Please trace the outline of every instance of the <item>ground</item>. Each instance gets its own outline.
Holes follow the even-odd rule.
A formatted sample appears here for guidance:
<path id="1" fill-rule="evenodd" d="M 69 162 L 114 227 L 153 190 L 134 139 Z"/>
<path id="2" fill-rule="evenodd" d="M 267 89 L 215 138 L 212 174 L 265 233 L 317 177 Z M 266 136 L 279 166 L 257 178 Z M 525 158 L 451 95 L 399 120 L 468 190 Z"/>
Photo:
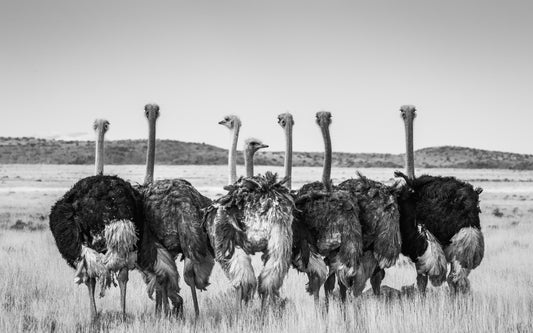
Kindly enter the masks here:
<path id="1" fill-rule="evenodd" d="M 110 289 L 104 298 L 96 300 L 100 316 L 97 322 L 91 324 L 86 287 L 73 284 L 74 272 L 60 256 L 48 227 L 48 215 L 51 204 L 78 179 L 90 175 L 93 169 L 89 166 L 18 166 L 0 165 L 0 332 L 35 331 L 81 332 L 90 331 L 164 332 L 168 331 L 267 332 L 342 332 L 347 331 L 370 332 L 533 332 L 533 258 L 530 254 L 530 244 L 533 237 L 533 172 L 477 170 L 425 170 L 429 173 L 456 175 L 486 189 L 481 197 L 482 225 L 486 243 L 485 257 L 480 266 L 470 274 L 473 291 L 469 296 L 451 297 L 446 286 L 430 289 L 426 297 L 415 295 L 395 299 L 377 298 L 370 296 L 350 300 L 344 307 L 335 299 L 328 312 L 316 309 L 312 299 L 305 291 L 306 277 L 291 269 L 281 291 L 282 297 L 286 299 L 283 306 L 261 313 L 258 299 L 240 310 L 236 307 L 234 293 L 217 265 L 207 291 L 199 293 L 201 317 L 195 322 L 190 292 L 182 279 L 181 283 L 185 306 L 185 319 L 160 319 L 153 316 L 154 303 L 147 296 L 139 272 L 131 271 L 127 299 L 128 318 L 124 324 L 119 314 L 120 305 L 118 288 Z M 183 177 L 188 179 L 205 194 L 213 198 L 224 192 L 225 167 L 167 167 L 155 170 L 159 177 Z M 415 281 L 414 266 L 403 260 L 387 272 L 384 284 L 398 289 Z M 134 182 L 141 181 L 144 168 L 140 166 L 111 166 L 105 172 L 119 175 Z M 295 187 L 320 177 L 320 168 L 295 168 Z M 363 169 L 363 173 L 371 178 L 390 182 L 391 169 Z M 355 173 L 350 169 L 333 169 L 333 175 L 337 183 Z M 258 273 L 260 266 L 258 258 L 254 258 Z M 256 171 L 264 172 L 267 168 L 260 168 Z"/>

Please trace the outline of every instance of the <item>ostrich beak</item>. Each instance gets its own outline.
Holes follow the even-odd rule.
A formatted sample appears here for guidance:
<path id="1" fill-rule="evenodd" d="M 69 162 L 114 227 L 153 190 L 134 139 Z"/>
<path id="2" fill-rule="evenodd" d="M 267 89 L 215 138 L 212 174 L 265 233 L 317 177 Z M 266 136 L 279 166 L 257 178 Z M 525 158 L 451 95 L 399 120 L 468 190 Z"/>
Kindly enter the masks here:
<path id="1" fill-rule="evenodd" d="M 219 121 L 218 124 L 222 125 L 226 122 L 223 120 L 221 121 Z"/>
<path id="2" fill-rule="evenodd" d="M 264 144 L 260 144 L 258 147 L 258 149 L 266 148 L 270 147 L 268 145 Z"/>

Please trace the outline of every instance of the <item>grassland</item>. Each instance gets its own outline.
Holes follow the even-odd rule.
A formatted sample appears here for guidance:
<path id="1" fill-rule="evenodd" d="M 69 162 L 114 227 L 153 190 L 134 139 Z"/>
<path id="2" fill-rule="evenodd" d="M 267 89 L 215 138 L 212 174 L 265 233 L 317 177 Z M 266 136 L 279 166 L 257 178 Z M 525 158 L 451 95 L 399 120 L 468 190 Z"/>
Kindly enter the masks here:
<path id="1" fill-rule="evenodd" d="M 146 296 L 144 284 L 138 272 L 131 272 L 128 290 L 128 318 L 125 323 L 120 319 L 118 289 L 110 289 L 104 298 L 96 300 L 101 319 L 94 323 L 90 322 L 86 287 L 73 284 L 73 272 L 59 255 L 47 226 L 47 216 L 50 205 L 78 178 L 91 173 L 92 168 L 52 167 L 21 167 L 0 168 L 9 177 L 0 182 L 0 332 L 38 331 L 77 332 L 105 331 L 116 332 L 165 332 L 169 331 L 190 332 L 345 332 L 533 332 L 533 258 L 530 247 L 533 236 L 533 184 L 530 173 L 496 172 L 467 172 L 459 171 L 455 173 L 485 188 L 482 198 L 482 225 L 486 240 L 485 258 L 480 267 L 471 273 L 473 292 L 470 296 L 450 297 L 446 286 L 431 288 L 426 298 L 415 295 L 398 299 L 375 298 L 369 296 L 350 300 L 344 308 L 336 299 L 327 313 L 315 308 L 312 298 L 304 292 L 306 278 L 292 269 L 282 289 L 282 295 L 286 300 L 282 308 L 274 307 L 262 314 L 258 300 L 241 310 L 237 309 L 232 291 L 220 269 L 216 267 L 208 290 L 199 294 L 201 313 L 199 320 L 195 321 L 189 289 L 182 283 L 186 317 L 182 320 L 156 318 L 153 314 L 153 302 Z M 214 197 L 220 194 L 219 186 L 224 183 L 223 168 L 204 167 L 184 175 L 185 169 L 157 169 L 160 175 L 179 173 L 188 178 L 207 195 Z M 415 278 L 414 267 L 404 261 L 388 271 L 384 284 L 396 288 L 414 283 Z M 295 186 L 318 177 L 319 169 L 296 168 Z M 110 168 L 131 181 L 141 180 L 142 167 Z M 391 170 L 379 171 L 368 170 L 366 173 L 380 180 L 387 180 Z M 353 174 L 353 170 L 334 169 L 334 177 L 338 180 Z M 18 221 L 23 230 L 11 229 Z"/>

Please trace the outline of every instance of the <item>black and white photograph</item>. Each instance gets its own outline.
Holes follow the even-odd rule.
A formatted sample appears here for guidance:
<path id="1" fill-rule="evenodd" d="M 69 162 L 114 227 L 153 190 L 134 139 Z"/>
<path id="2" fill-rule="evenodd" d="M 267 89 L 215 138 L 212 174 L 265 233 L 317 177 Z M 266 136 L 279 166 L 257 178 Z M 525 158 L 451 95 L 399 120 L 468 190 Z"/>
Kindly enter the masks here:
<path id="1" fill-rule="evenodd" d="M 303 332 L 533 332 L 533 70 L 533 1 L 315 0 L 0 0 L 0 268 L 0 332 Z"/>

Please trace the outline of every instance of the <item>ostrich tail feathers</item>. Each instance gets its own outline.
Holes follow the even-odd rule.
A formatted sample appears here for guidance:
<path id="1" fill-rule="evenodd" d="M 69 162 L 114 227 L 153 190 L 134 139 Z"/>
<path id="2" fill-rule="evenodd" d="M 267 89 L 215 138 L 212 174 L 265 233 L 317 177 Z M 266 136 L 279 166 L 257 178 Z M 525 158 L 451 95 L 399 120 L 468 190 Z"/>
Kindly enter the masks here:
<path id="1" fill-rule="evenodd" d="M 150 299 L 152 299 L 154 291 L 160 289 L 162 283 L 166 282 L 169 289 L 177 293 L 179 292 L 179 274 L 174 260 L 170 253 L 159 243 L 155 243 L 156 247 L 156 259 L 152 268 L 143 270 L 144 279 L 147 286 L 147 292 Z"/>
<path id="2" fill-rule="evenodd" d="M 328 269 L 326 264 L 320 255 L 316 251 L 310 250 L 307 264 L 306 265 L 300 253 L 293 260 L 293 264 L 296 269 L 300 272 L 305 273 L 310 276 L 313 281 L 318 281 L 319 285 L 324 284 L 328 276 Z M 306 291 L 312 294 L 312 287 L 310 283 L 307 286 Z"/>
<path id="3" fill-rule="evenodd" d="M 427 230 L 421 230 L 422 236 L 427 240 L 427 247 L 425 253 L 417 258 L 416 267 L 418 273 L 427 275 L 434 286 L 438 286 L 445 282 L 447 270 L 447 261 L 441 246 L 437 239 Z"/>
<path id="4" fill-rule="evenodd" d="M 267 248 L 267 259 L 261 272 L 259 278 L 259 291 L 261 295 L 277 295 L 290 266 L 293 242 L 292 223 L 293 219 L 292 212 L 278 205 L 275 209 L 270 209 L 270 219 L 273 223 L 270 232 Z"/>
<path id="5" fill-rule="evenodd" d="M 459 232 L 454 235 L 451 240 L 451 244 L 445 249 L 447 261 L 457 260 L 463 268 L 470 269 L 476 268 L 482 260 L 484 255 L 484 238 L 481 230 L 473 227 L 466 227 L 459 230 Z"/>
<path id="6" fill-rule="evenodd" d="M 102 277 L 107 275 L 107 271 L 106 267 L 104 263 L 104 256 L 100 253 L 86 246 L 82 245 L 81 252 L 79 260 L 77 264 L 77 270 L 75 276 L 74 281 L 79 284 L 86 282 L 88 278 L 95 278 Z"/>
<path id="7" fill-rule="evenodd" d="M 133 251 L 138 240 L 137 234 L 135 226 L 133 222 L 128 220 L 117 220 L 112 222 L 105 226 L 104 235 L 108 252 L 115 252 L 120 256 L 124 257 L 128 254 Z"/>
<path id="8" fill-rule="evenodd" d="M 218 260 L 225 274 L 234 288 L 241 289 L 243 300 L 250 300 L 255 292 L 257 286 L 257 282 L 251 262 L 251 258 L 242 249 L 237 247 L 232 257 L 228 259 Z"/>
<path id="9" fill-rule="evenodd" d="M 125 267 L 132 269 L 135 262 L 132 258 L 136 258 L 136 255 L 130 256 L 134 251 L 138 238 L 136 232 L 135 226 L 132 221 L 126 220 L 116 220 L 105 226 L 104 233 L 104 237 L 106 242 L 107 252 L 103 260 L 107 270 L 110 271 L 117 271 L 122 268 Z"/>
<path id="10" fill-rule="evenodd" d="M 194 286 L 196 288 L 200 290 L 205 290 L 209 284 L 209 278 L 211 274 L 212 270 L 214 266 L 214 260 L 213 256 L 208 252 L 206 257 L 202 257 L 200 261 L 193 261 L 187 258 L 185 258 L 184 268 L 183 273 L 185 282 L 190 286 Z"/>

